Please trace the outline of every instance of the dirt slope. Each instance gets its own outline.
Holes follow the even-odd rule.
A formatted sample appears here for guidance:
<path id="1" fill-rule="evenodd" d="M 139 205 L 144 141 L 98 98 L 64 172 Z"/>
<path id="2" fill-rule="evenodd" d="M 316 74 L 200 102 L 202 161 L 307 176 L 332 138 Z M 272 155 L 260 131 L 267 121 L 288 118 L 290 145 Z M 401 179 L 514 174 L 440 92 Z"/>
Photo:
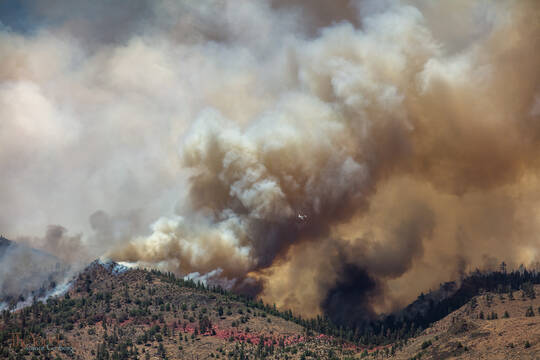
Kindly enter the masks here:
<path id="1" fill-rule="evenodd" d="M 473 298 L 470 302 L 424 331 L 421 335 L 414 339 L 409 340 L 408 344 L 392 358 L 403 359 L 419 358 L 424 359 L 540 359 L 540 286 L 535 286 L 535 298 L 528 297 L 521 291 L 513 293 L 513 300 L 506 294 L 487 293 Z M 527 312 L 531 315 L 530 308 L 535 316 L 526 316 Z"/>

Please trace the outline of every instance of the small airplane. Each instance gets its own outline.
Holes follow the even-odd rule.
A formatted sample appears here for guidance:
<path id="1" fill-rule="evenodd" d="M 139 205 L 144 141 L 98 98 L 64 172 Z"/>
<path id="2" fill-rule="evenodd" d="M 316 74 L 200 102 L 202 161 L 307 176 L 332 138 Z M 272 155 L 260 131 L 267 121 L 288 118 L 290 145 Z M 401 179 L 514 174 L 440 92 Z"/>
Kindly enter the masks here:
<path id="1" fill-rule="evenodd" d="M 303 221 L 307 219 L 309 217 L 306 215 L 298 214 L 298 218 Z"/>

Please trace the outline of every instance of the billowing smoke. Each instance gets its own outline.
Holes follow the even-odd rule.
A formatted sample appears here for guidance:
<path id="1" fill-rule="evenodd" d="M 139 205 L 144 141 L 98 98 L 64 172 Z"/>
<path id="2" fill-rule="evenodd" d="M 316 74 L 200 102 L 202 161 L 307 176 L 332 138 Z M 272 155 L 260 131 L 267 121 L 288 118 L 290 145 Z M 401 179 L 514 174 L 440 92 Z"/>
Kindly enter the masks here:
<path id="1" fill-rule="evenodd" d="M 540 4 L 535 0 L 434 2 L 429 0 L 341 1 L 160 1 L 132 1 L 122 9 L 101 0 L 82 7 L 65 0 L 43 7 L 22 2 L 24 19 L 0 18 L 5 27 L 0 31 L 0 162 L 5 175 L 0 177 L 0 229 L 13 238 L 24 236 L 36 246 L 85 258 L 106 254 L 114 259 L 159 267 L 182 274 L 212 274 L 206 277 L 308 316 L 325 311 L 339 322 L 343 317 L 340 312 L 358 305 L 357 320 L 398 307 L 431 287 L 493 261 L 530 264 L 539 260 L 540 201 L 538 190 L 540 132 Z M 40 237 L 47 225 L 60 223 L 75 235 L 62 230 Z"/>
<path id="2" fill-rule="evenodd" d="M 354 264 L 344 264 L 335 285 L 328 290 L 326 297 L 322 305 L 322 309 L 325 313 L 330 315 L 333 321 L 338 324 L 353 326 L 373 319 L 375 315 L 371 312 L 370 299 L 374 298 L 374 293 L 377 289 L 377 284 L 374 279 L 371 279 L 369 273 Z"/>

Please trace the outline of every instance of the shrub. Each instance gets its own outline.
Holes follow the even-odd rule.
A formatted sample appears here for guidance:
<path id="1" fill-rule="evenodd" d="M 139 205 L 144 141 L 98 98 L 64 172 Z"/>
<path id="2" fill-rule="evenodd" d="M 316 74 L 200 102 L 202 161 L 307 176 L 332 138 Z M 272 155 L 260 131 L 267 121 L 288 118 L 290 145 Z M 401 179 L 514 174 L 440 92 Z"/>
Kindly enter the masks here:
<path id="1" fill-rule="evenodd" d="M 200 333 L 205 333 L 210 330 L 211 330 L 212 326 L 212 324 L 208 316 L 204 316 L 199 322 L 199 325 Z"/>

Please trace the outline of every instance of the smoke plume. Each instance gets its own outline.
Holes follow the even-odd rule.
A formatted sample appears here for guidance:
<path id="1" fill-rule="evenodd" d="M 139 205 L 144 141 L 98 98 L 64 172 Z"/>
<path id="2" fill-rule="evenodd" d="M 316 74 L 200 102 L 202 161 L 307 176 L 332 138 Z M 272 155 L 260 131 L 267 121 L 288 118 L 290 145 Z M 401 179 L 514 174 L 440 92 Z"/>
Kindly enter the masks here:
<path id="1" fill-rule="evenodd" d="M 105 254 L 113 259 L 166 269 L 181 274 L 213 274 L 207 278 L 308 316 L 324 312 L 337 321 L 344 321 L 343 311 L 352 311 L 358 321 L 380 312 L 390 311 L 414 298 L 417 294 L 472 269 L 486 266 L 487 257 L 514 265 L 539 261 L 540 165 L 537 156 L 540 146 L 540 6 L 535 0 L 434 2 L 426 0 L 290 1 L 135 1 L 120 5 L 99 0 L 85 5 L 59 0 L 45 7 L 24 1 L 0 15 L 0 155 L 0 228 L 5 234 L 49 250 L 66 259 L 86 259 Z M 62 224 L 65 228 L 50 228 L 45 236 L 40 236 L 49 224 Z"/>

